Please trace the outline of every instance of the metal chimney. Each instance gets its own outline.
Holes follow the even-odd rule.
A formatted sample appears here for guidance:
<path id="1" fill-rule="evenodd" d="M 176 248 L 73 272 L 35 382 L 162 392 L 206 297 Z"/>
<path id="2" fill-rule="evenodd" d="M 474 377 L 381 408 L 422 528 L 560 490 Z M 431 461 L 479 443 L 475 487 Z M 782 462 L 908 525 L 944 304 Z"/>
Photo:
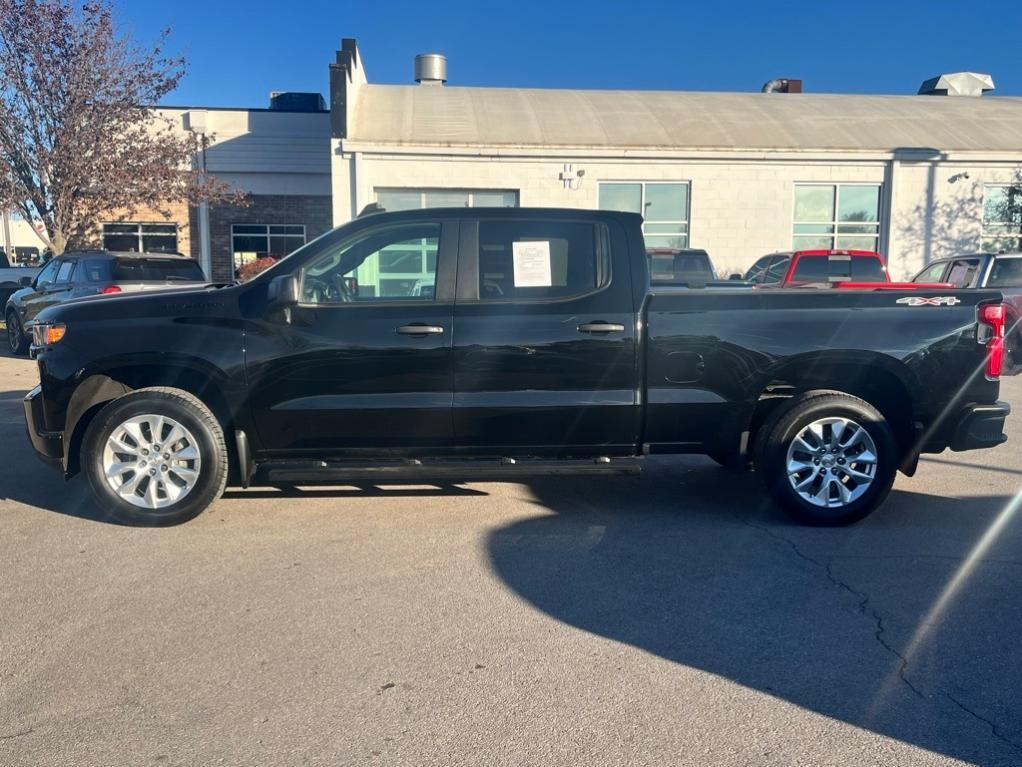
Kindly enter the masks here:
<path id="1" fill-rule="evenodd" d="M 416 55 L 414 65 L 414 80 L 421 85 L 441 85 L 447 81 L 447 61 L 444 55 L 437 53 L 424 53 Z"/>

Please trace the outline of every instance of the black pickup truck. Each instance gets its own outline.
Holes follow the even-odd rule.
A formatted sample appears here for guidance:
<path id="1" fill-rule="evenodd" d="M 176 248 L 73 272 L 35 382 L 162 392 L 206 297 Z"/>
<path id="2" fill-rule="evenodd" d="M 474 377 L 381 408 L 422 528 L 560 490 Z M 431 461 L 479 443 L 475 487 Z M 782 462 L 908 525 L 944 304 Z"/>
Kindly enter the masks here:
<path id="1" fill-rule="evenodd" d="M 99 505 L 115 518 L 134 524 L 169 524 L 192 518 L 219 497 L 227 483 L 287 485 L 377 481 L 500 479 L 538 472 L 634 472 L 642 456 L 654 453 L 701 453 L 737 467 L 756 466 L 771 496 L 800 521 L 837 525 L 864 517 L 886 498 L 898 469 L 912 473 L 920 453 L 992 447 L 1001 443 L 1008 405 L 997 401 L 1004 312 L 998 291 L 872 291 L 651 289 L 639 215 L 612 212 L 540 209 L 435 209 L 364 215 L 304 246 L 249 283 L 182 291 L 79 299 L 42 311 L 33 330 L 41 382 L 24 400 L 29 436 L 38 454 L 68 477 L 83 472 Z"/>

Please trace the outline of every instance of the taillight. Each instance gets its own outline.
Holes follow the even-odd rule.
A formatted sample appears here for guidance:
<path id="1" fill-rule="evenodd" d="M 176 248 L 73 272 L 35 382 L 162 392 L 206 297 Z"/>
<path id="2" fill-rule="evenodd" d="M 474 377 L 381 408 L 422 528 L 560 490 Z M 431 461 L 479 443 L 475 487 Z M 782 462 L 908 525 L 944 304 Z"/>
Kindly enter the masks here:
<path id="1" fill-rule="evenodd" d="M 1002 372 L 1004 357 L 1004 337 L 1006 321 L 1006 307 L 1002 304 L 986 304 L 979 307 L 979 321 L 990 327 L 990 337 L 987 343 L 986 377 L 990 380 L 995 380 L 999 378 Z"/>
<path id="2" fill-rule="evenodd" d="M 109 285 L 99 289 L 99 294 L 113 294 L 118 293 L 123 291 L 119 286 L 115 285 Z"/>

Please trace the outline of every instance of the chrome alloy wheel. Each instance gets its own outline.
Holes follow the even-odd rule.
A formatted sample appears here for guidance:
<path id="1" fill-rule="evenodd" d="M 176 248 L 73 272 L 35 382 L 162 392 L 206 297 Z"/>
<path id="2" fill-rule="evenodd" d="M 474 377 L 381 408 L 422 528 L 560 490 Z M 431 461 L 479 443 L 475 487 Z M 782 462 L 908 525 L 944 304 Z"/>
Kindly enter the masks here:
<path id="1" fill-rule="evenodd" d="M 819 419 L 807 425 L 792 441 L 787 452 L 787 475 L 792 488 L 805 501 L 817 506 L 835 508 L 846 506 L 861 497 L 872 484 L 877 472 L 877 450 L 873 439 L 863 427 L 851 419 L 840 417 L 829 417 Z"/>
<path id="2" fill-rule="evenodd" d="M 106 442 L 102 457 L 102 466 L 107 483 L 125 501 L 144 509 L 161 509 L 180 501 L 195 487 L 201 467 L 201 456 L 198 444 L 192 433 L 176 420 L 165 416 L 147 414 L 130 418 L 114 428 Z"/>

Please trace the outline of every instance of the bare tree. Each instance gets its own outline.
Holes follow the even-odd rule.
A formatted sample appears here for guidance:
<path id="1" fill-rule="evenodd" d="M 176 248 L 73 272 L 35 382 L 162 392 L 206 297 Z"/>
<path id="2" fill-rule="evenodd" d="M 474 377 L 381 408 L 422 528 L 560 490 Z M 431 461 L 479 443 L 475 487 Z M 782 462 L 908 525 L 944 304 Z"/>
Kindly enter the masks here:
<path id="1" fill-rule="evenodd" d="M 193 167 L 197 138 L 177 129 L 152 107 L 176 87 L 185 70 L 184 60 L 164 53 L 169 30 L 164 31 L 153 46 L 141 49 L 116 31 L 109 0 L 100 0 L 79 5 L 69 0 L 0 0 L 0 206 L 16 210 L 36 224 L 55 255 L 71 245 L 86 245 L 96 233 L 101 218 L 147 208 L 166 214 L 169 203 L 221 199 L 233 195 L 227 187 Z"/>

